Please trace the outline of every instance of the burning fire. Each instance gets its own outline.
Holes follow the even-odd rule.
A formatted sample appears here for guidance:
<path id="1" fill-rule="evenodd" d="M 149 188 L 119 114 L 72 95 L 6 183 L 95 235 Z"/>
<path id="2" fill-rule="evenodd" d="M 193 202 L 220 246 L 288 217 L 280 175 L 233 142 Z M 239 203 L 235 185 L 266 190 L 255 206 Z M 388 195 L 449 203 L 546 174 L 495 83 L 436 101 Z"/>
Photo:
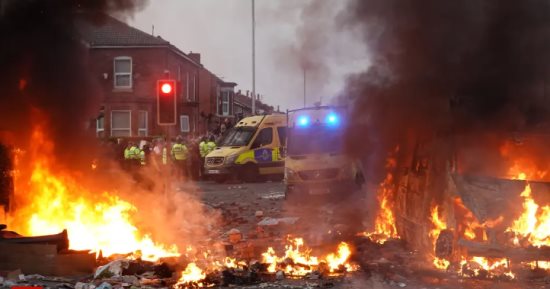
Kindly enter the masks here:
<path id="1" fill-rule="evenodd" d="M 550 206 L 547 205 L 542 207 L 538 205 L 532 197 L 531 185 L 527 182 L 524 191 L 519 195 L 524 199 L 523 204 L 524 210 L 519 218 L 513 222 L 513 224 L 506 231 L 514 233 L 514 237 L 513 241 L 514 245 L 519 246 L 521 240 L 526 240 L 531 245 L 537 247 L 546 246 L 550 246 Z M 522 173 L 517 179 L 525 179 L 526 175 Z"/>
<path id="2" fill-rule="evenodd" d="M 446 223 L 439 215 L 438 207 L 436 204 L 431 210 L 431 221 L 433 225 L 433 229 L 432 229 L 429 234 L 432 241 L 433 249 L 435 252 L 436 242 L 438 237 L 441 231 L 447 229 Z M 439 269 L 447 269 L 450 264 L 449 260 L 442 259 L 434 256 L 432 261 L 435 267 Z"/>
<path id="3" fill-rule="evenodd" d="M 191 288 L 201 287 L 205 286 L 203 282 L 207 275 L 194 263 L 189 263 L 186 268 L 182 273 L 180 278 L 174 287 L 177 288 L 187 288 L 191 285 Z"/>
<path id="4" fill-rule="evenodd" d="M 311 255 L 311 250 L 306 248 L 305 248 L 303 239 L 301 238 L 289 239 L 290 244 L 286 246 L 285 254 L 281 257 L 278 256 L 273 248 L 269 247 L 267 251 L 262 254 L 263 262 L 268 265 L 267 271 L 273 273 L 280 270 L 291 276 L 303 276 L 324 265 L 326 265 L 328 272 L 333 273 L 341 271 L 356 271 L 358 267 L 353 265 L 348 262 L 351 255 L 351 250 L 348 244 L 344 242 L 341 242 L 336 253 L 332 253 L 320 260 L 316 257 Z"/>
<path id="5" fill-rule="evenodd" d="M 178 249 L 175 245 L 169 246 L 155 243 L 150 236 L 141 232 L 132 221 L 132 213 L 137 211 L 136 207 L 114 195 L 106 192 L 99 194 L 92 192 L 81 186 L 71 174 L 58 171 L 54 172 L 52 168 L 55 161 L 51 156 L 53 151 L 53 144 L 47 138 L 42 129 L 36 128 L 32 135 L 32 146 L 30 152 L 33 160 L 32 173 L 29 180 L 17 180 L 20 184 L 29 183 L 18 187 L 20 194 L 31 198 L 24 203 L 11 218 L 10 226 L 24 234 L 33 235 L 56 234 L 67 228 L 70 245 L 70 249 L 81 250 L 92 250 L 97 253 L 101 252 L 105 257 L 118 253 L 131 253 L 145 260 L 156 260 L 162 257 L 179 256 Z"/>
<path id="6" fill-rule="evenodd" d="M 302 238 L 288 238 L 289 244 L 285 246 L 285 252 L 283 256 L 278 256 L 273 248 L 269 247 L 262 255 L 262 259 L 261 263 L 266 266 L 267 272 L 274 273 L 280 271 L 284 272 L 287 276 L 296 277 L 302 277 L 316 270 L 322 273 L 337 273 L 352 272 L 357 270 L 358 266 L 349 262 L 352 253 L 348 244 L 343 242 L 339 244 L 336 252 L 328 254 L 323 258 L 312 256 L 311 249 L 307 248 Z M 216 274 L 226 269 L 231 269 L 244 268 L 248 267 L 246 262 L 227 257 L 220 261 L 195 260 L 197 262 L 189 263 L 174 288 L 199 288 L 213 286 L 207 280 L 207 276 L 211 273 Z M 202 264 L 200 268 L 196 263 Z M 208 259 L 207 253 L 204 259 Z"/>
<path id="7" fill-rule="evenodd" d="M 459 273 L 466 276 L 473 277 L 482 276 L 486 271 L 485 276 L 490 278 L 498 276 L 506 276 L 512 279 L 516 276 L 510 271 L 509 263 L 506 258 L 489 260 L 487 258 L 475 256 L 474 257 L 462 256 L 461 259 Z M 439 208 L 437 205 L 431 208 L 431 220 L 433 227 L 429 234 L 432 239 L 433 248 L 435 249 L 437 239 L 441 231 L 448 229 L 446 222 L 439 214 Z M 467 223 L 470 221 L 474 226 L 468 225 L 467 224 L 463 234 L 468 239 L 475 239 L 476 235 L 473 228 L 476 226 L 482 227 L 472 215 L 470 216 L 473 220 L 468 220 L 468 213 L 465 219 Z M 437 269 L 445 270 L 449 268 L 450 261 L 438 257 L 434 257 L 432 262 Z M 456 203 L 463 206 L 459 199 Z M 485 232 L 483 235 L 486 238 Z"/>
<path id="8" fill-rule="evenodd" d="M 377 197 L 379 204 L 379 209 L 375 221 L 375 227 L 373 232 L 364 232 L 363 235 L 380 244 L 385 243 L 389 238 L 398 239 L 399 237 L 395 224 L 395 219 L 393 209 L 394 204 L 392 200 L 393 190 L 393 181 L 394 181 L 392 173 L 388 172 L 383 182 L 381 183 L 377 192 Z M 396 159 L 389 157 L 386 164 L 386 169 L 390 171 L 396 167 Z"/>

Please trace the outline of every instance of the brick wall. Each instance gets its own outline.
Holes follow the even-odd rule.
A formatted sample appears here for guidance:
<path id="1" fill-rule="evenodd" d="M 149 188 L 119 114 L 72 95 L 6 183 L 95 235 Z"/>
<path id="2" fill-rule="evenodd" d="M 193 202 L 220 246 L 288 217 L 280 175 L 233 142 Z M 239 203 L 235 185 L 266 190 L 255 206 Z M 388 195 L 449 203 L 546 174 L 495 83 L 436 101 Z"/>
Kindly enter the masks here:
<path id="1" fill-rule="evenodd" d="M 189 115 L 190 128 L 200 130 L 199 117 L 200 105 L 208 105 L 203 100 L 203 96 L 201 92 L 200 68 L 196 65 L 177 54 L 169 48 L 91 48 L 90 53 L 90 62 L 94 73 L 101 88 L 104 110 L 104 137 L 111 137 L 111 111 L 116 110 L 131 110 L 131 136 L 138 136 L 138 115 L 140 110 L 147 111 L 148 121 L 148 136 L 167 135 L 173 136 L 180 133 L 179 115 Z M 177 80 L 176 90 L 178 95 L 177 116 L 177 127 L 161 127 L 157 125 L 156 98 L 156 84 L 158 79 L 166 78 L 165 70 L 169 72 L 169 77 Z M 132 89 L 114 89 L 114 58 L 124 56 L 132 58 Z"/>

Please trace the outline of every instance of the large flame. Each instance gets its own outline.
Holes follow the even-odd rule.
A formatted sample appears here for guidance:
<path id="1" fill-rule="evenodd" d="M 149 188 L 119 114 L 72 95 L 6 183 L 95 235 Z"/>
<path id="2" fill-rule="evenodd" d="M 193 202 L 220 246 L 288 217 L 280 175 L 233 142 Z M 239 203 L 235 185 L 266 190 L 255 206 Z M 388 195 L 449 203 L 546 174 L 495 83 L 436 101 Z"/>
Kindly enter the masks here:
<path id="1" fill-rule="evenodd" d="M 394 206 L 393 198 L 394 188 L 394 180 L 393 175 L 391 172 L 396 166 L 396 159 L 392 157 L 387 159 L 386 168 L 388 171 L 385 178 L 377 190 L 377 198 L 379 203 L 379 207 L 375 222 L 374 231 L 361 233 L 365 236 L 378 243 L 383 244 L 390 238 L 397 239 L 399 238 L 396 227 L 396 222 L 393 210 Z"/>
<path id="2" fill-rule="evenodd" d="M 150 236 L 141 232 L 132 221 L 132 214 L 137 211 L 136 207 L 116 196 L 107 192 L 99 193 L 93 192 L 84 187 L 69 173 L 61 171 L 53 171 L 52 166 L 56 161 L 52 158 L 53 145 L 47 138 L 43 130 L 39 126 L 33 131 L 30 151 L 33 162 L 31 169 L 30 180 L 16 180 L 26 185 L 18 186 L 18 194 L 22 194 L 27 198 L 10 219 L 10 227 L 26 235 L 35 235 L 54 234 L 67 229 L 71 249 L 80 250 L 92 250 L 107 256 L 118 253 L 124 254 L 133 253 L 145 260 L 156 260 L 161 257 L 178 256 L 178 250 L 175 245 L 169 246 L 155 243 Z"/>
<path id="3" fill-rule="evenodd" d="M 550 206 L 547 205 L 542 207 L 538 204 L 535 201 L 532 197 L 532 192 L 530 184 L 527 182 L 524 189 L 520 195 L 523 199 L 523 211 L 519 218 L 513 222 L 511 226 L 506 230 L 509 232 L 513 232 L 515 236 L 513 241 L 515 245 L 520 245 L 520 239 L 526 239 L 530 245 L 537 247 L 546 246 L 550 246 Z M 526 175 L 522 174 L 518 179 L 524 179 Z"/>

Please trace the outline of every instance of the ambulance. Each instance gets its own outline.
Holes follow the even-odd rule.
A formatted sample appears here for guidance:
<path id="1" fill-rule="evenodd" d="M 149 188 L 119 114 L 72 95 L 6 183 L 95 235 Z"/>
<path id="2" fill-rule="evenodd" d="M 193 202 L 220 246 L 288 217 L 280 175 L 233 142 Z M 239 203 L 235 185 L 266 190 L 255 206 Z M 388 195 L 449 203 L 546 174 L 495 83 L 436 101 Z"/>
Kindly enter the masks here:
<path id="1" fill-rule="evenodd" d="M 284 158 L 282 154 L 282 147 L 284 146 L 286 135 L 286 115 L 282 114 L 267 115 L 246 117 L 237 123 L 226 135 L 219 144 L 217 148 L 206 156 L 205 161 L 205 173 L 212 179 L 218 182 L 222 182 L 232 177 L 237 177 L 246 182 L 253 182 L 270 178 L 282 178 L 284 173 Z"/>
<path id="2" fill-rule="evenodd" d="M 358 190 L 363 181 L 363 177 L 358 162 L 345 155 L 343 149 L 345 128 L 348 122 L 346 107 L 330 106 L 318 106 L 314 107 L 287 111 L 288 122 L 284 179 L 286 190 L 286 197 L 299 199 L 306 196 L 317 195 L 350 195 Z"/>

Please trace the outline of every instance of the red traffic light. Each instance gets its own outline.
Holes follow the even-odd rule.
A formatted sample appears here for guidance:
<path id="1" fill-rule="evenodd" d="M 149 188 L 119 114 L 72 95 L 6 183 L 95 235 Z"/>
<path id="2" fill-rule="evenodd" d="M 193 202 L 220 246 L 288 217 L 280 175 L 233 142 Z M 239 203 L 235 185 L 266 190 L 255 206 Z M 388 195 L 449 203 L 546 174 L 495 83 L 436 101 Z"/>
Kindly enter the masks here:
<path id="1" fill-rule="evenodd" d="M 160 125 L 176 125 L 176 116 L 177 108 L 176 104 L 177 102 L 176 89 L 177 89 L 175 80 L 170 79 L 157 80 L 157 123 Z"/>
<path id="2" fill-rule="evenodd" d="M 163 83 L 161 86 L 161 91 L 166 94 L 168 94 L 172 92 L 172 88 L 173 89 L 171 84 L 169 83 Z"/>

